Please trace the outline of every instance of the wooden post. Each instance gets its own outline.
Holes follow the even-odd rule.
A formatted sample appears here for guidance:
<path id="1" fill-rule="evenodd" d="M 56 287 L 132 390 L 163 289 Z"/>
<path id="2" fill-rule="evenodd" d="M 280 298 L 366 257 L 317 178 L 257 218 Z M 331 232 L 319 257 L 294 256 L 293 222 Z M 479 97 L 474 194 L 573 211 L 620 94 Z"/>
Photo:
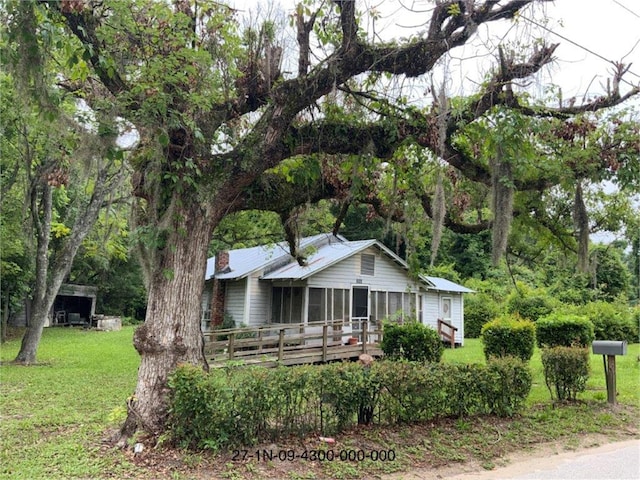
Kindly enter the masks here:
<path id="1" fill-rule="evenodd" d="M 230 333 L 229 336 L 228 351 L 230 361 L 234 356 L 235 336 L 235 333 Z"/>
<path id="2" fill-rule="evenodd" d="M 322 352 L 322 361 L 326 363 L 327 357 L 328 335 L 328 326 L 326 323 L 324 326 L 323 324 Z"/>
<path id="3" fill-rule="evenodd" d="M 606 383 L 607 387 L 607 396 L 609 404 L 617 404 L 616 396 L 617 392 L 616 385 L 616 366 L 615 355 L 607 355 Z"/>
<path id="4" fill-rule="evenodd" d="M 278 356 L 278 360 L 281 361 L 283 360 L 284 352 L 284 344 L 285 330 L 286 329 L 282 328 L 279 331 L 279 337 Z"/>
<path id="5" fill-rule="evenodd" d="M 258 351 L 261 352 L 262 352 L 263 346 L 263 330 L 261 327 L 258 331 L 258 338 L 259 344 Z"/>
<path id="6" fill-rule="evenodd" d="M 368 320 L 367 322 L 366 320 L 362 322 L 362 351 L 365 355 L 367 353 L 368 333 Z"/>

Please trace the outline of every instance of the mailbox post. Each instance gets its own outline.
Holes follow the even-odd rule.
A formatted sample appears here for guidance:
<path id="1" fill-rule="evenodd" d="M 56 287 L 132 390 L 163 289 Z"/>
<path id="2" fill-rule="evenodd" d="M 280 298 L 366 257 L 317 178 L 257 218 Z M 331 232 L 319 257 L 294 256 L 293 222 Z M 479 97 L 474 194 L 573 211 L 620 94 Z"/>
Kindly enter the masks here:
<path id="1" fill-rule="evenodd" d="M 602 354 L 606 380 L 608 404 L 616 404 L 616 396 L 617 392 L 616 387 L 616 362 L 615 357 L 618 355 L 625 355 L 627 350 L 627 341 L 594 341 L 592 344 L 592 348 L 593 354 Z"/>

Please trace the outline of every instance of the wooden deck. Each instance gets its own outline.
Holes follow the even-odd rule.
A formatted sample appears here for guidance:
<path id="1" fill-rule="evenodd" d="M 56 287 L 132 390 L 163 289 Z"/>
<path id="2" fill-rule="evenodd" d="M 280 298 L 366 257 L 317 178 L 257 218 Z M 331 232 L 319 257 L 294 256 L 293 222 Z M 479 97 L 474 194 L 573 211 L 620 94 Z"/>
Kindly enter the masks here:
<path id="1" fill-rule="evenodd" d="M 231 361 L 240 361 L 244 364 L 271 367 L 279 365 L 291 365 L 321 363 L 342 360 L 357 360 L 362 353 L 377 357 L 382 355 L 380 344 L 383 331 L 370 328 L 367 322 L 362 322 L 362 328 L 348 333 L 344 331 L 341 323 L 337 322 L 332 324 L 319 323 L 299 324 L 274 324 L 255 327 L 219 330 L 205 334 L 205 353 L 211 367 L 220 367 Z"/>

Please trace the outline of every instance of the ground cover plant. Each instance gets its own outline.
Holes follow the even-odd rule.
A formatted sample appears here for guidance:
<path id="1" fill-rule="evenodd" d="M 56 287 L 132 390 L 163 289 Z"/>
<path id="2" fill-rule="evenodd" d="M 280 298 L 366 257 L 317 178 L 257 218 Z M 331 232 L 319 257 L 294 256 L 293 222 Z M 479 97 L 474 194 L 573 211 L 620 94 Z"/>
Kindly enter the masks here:
<path id="1" fill-rule="evenodd" d="M 448 465 L 478 464 L 478 468 L 493 468 L 501 463 L 504 452 L 532 448 L 542 442 L 560 441 L 559 449 L 572 448 L 638 435 L 637 422 L 640 406 L 636 380 L 640 374 L 639 344 L 630 345 L 628 355 L 618 358 L 618 408 L 607 407 L 603 367 L 600 356 L 591 355 L 591 375 L 577 404 L 552 405 L 544 380 L 539 350 L 535 351 L 530 363 L 534 384 L 523 413 L 511 418 L 487 416 L 441 420 L 393 426 L 359 425 L 336 436 L 335 450 L 394 451 L 395 460 L 328 462 L 239 459 L 243 449 L 223 451 L 216 455 L 197 450 L 185 450 L 147 445 L 142 453 L 134 455 L 132 449 L 118 450 L 104 443 L 125 415 L 125 401 L 134 389 L 139 358 L 132 346 L 133 327 L 126 327 L 120 333 L 75 329 L 45 329 L 39 365 L 28 367 L 9 364 L 19 347 L 19 339 L 2 344 L 0 374 L 2 385 L 0 397 L 0 478 L 13 479 L 131 478 L 216 479 L 269 479 L 375 478 L 387 473 L 405 471 L 414 468 L 438 468 Z M 287 436 L 274 443 L 259 445 L 253 449 L 282 451 L 327 450 L 331 447 L 314 433 L 301 438 Z M 467 339 L 463 348 L 445 350 L 442 362 L 448 364 L 485 363 L 481 340 Z"/>

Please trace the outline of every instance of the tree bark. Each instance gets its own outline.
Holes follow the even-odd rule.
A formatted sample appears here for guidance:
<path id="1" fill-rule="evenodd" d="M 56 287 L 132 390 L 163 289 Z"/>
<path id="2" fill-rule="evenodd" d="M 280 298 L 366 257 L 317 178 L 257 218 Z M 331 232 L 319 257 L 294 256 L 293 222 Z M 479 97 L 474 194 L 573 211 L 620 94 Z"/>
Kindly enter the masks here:
<path id="1" fill-rule="evenodd" d="M 153 266 L 152 279 L 149 286 L 147 310 L 145 323 L 136 330 L 133 341 L 136 349 L 141 356 L 141 364 L 138 371 L 138 380 L 135 394 L 128 402 L 128 416 L 120 431 L 119 442 L 124 447 L 127 438 L 140 429 L 154 436 L 162 432 L 166 424 L 168 407 L 168 375 L 181 363 L 208 366 L 203 351 L 203 338 L 200 327 L 201 313 L 201 295 L 204 285 L 208 243 L 216 222 L 196 205 L 186 205 L 175 212 L 176 224 L 169 229 L 166 245 L 159 251 Z"/>
<path id="2" fill-rule="evenodd" d="M 36 184 L 31 191 L 31 208 L 32 218 L 36 231 L 37 242 L 36 253 L 36 277 L 31 316 L 28 320 L 27 329 L 23 337 L 20 350 L 13 362 L 27 365 L 35 363 L 37 350 L 51 305 L 47 300 L 48 253 L 53 210 L 52 203 L 53 188 L 45 182 L 39 188 Z"/>
<path id="3" fill-rule="evenodd" d="M 53 188 L 45 178 L 36 179 L 31 192 L 31 205 L 32 221 L 37 233 L 36 276 L 32 313 L 18 353 L 14 362 L 27 365 L 35 363 L 37 351 L 48 316 L 61 286 L 72 267 L 73 261 L 81 244 L 95 223 L 107 193 L 120 183 L 124 170 L 111 175 L 112 162 L 100 164 L 94 190 L 87 204 L 79 207 L 70 235 L 66 238 L 59 252 L 50 255 L 49 249 L 53 212 L 53 204 L 52 200 Z"/>

